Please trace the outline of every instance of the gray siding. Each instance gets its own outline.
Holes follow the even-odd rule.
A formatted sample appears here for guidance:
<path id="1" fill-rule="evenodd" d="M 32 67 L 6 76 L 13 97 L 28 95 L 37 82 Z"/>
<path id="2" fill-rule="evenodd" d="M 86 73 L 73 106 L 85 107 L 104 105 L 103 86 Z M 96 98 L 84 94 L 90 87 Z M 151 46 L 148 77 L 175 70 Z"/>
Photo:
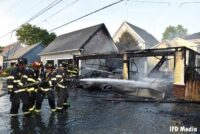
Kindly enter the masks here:
<path id="1" fill-rule="evenodd" d="M 114 45 L 113 41 L 106 32 L 107 31 L 101 30 L 97 32 L 87 43 L 84 48 L 84 50 L 82 54 L 95 54 L 102 53 L 117 52 L 117 50 L 115 44 Z M 89 72 L 96 70 L 100 70 L 99 71 L 107 69 L 105 67 L 105 59 L 99 60 L 101 59 L 93 59 L 95 60 L 91 60 L 81 61 L 81 67 L 86 68 L 88 69 L 83 69 L 81 73 L 83 75 L 88 73 Z M 93 70 L 91 69 L 95 69 Z"/>
<path id="2" fill-rule="evenodd" d="M 87 54 L 102 53 L 115 52 L 117 51 L 116 47 L 111 38 L 109 38 L 107 34 L 104 34 L 106 33 L 102 30 L 100 31 L 98 31 L 90 40 L 85 46 L 84 48 L 84 52 L 82 53 Z"/>

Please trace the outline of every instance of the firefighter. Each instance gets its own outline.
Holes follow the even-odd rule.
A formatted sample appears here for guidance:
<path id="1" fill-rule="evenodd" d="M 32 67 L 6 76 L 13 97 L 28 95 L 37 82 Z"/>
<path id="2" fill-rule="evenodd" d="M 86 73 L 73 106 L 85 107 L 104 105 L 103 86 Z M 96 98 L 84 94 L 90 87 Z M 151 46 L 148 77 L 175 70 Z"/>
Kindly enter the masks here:
<path id="1" fill-rule="evenodd" d="M 38 113 L 40 112 L 43 100 L 46 95 L 48 97 L 48 101 L 52 112 L 56 112 L 55 103 L 55 98 L 53 88 L 52 80 L 51 80 L 53 73 L 53 66 L 54 65 L 46 63 L 48 64 L 45 65 L 45 70 L 44 72 L 40 72 L 39 79 L 41 82 L 37 91 L 36 99 L 35 112 Z M 42 71 L 42 70 L 43 69 L 39 70 Z"/>
<path id="2" fill-rule="evenodd" d="M 29 111 L 32 112 L 34 111 L 35 107 L 36 98 L 37 86 L 31 86 L 33 87 L 29 87 L 27 90 L 29 93 Z M 32 68 L 26 68 L 25 75 L 26 73 L 27 79 L 27 84 L 35 83 L 36 81 L 36 74 L 37 72 Z"/>
<path id="3" fill-rule="evenodd" d="M 29 99 L 29 94 L 26 88 L 25 90 L 22 86 L 27 84 L 27 79 L 28 79 L 27 75 L 26 75 L 28 71 L 26 67 L 27 63 L 27 59 L 23 58 L 19 58 L 21 59 L 18 59 L 18 63 L 10 73 L 7 79 L 8 91 L 10 95 L 11 107 L 10 112 L 10 116 L 13 117 L 17 117 L 18 113 L 18 110 L 20 106 L 20 98 L 23 104 L 22 107 L 23 114 L 26 116 L 30 116 L 29 107 L 30 106 Z"/>
<path id="4" fill-rule="evenodd" d="M 57 98 L 57 108 L 56 106 L 57 111 L 61 111 L 69 106 L 68 102 L 67 104 L 68 94 L 68 90 L 67 85 L 68 83 L 66 81 L 67 75 L 65 69 L 67 65 L 64 61 L 57 70 L 56 68 L 56 72 L 55 70 L 56 74 L 55 76 L 56 78 L 56 82 L 55 89 L 57 96 L 58 100 Z"/>
<path id="5" fill-rule="evenodd" d="M 32 67 L 33 69 L 35 74 L 34 77 L 35 82 L 41 81 L 41 75 L 44 75 L 44 70 L 43 63 L 40 61 L 35 61 L 32 63 Z M 30 91 L 30 107 L 29 111 L 32 112 L 35 110 L 36 98 L 38 89 L 38 85 L 37 87 L 36 85 L 34 90 Z"/>
<path id="6" fill-rule="evenodd" d="M 35 72 L 32 68 L 28 67 L 25 67 L 22 78 L 21 78 L 23 86 L 24 85 L 34 83 L 36 82 L 35 78 L 36 76 Z M 34 108 L 36 97 L 36 86 L 31 86 L 33 87 L 29 87 L 25 90 L 27 90 L 29 94 L 29 102 L 28 100 L 29 104 L 29 112 L 31 112 L 35 109 Z"/>
<path id="7" fill-rule="evenodd" d="M 78 69 L 74 66 L 72 64 L 68 64 L 65 62 L 63 62 L 62 65 L 64 72 L 65 72 L 64 77 L 64 81 L 66 88 L 66 90 L 64 90 L 64 100 L 63 104 L 64 108 L 66 108 L 70 106 L 67 102 L 69 94 L 68 91 L 69 89 L 74 83 L 77 78 L 78 74 Z"/>
<path id="8" fill-rule="evenodd" d="M 44 70 L 44 66 L 42 62 L 40 61 L 34 61 L 32 65 L 34 69 L 36 75 L 36 79 L 37 81 L 41 81 L 42 80 L 40 79 L 45 77 L 44 74 L 45 76 L 44 72 L 45 74 Z"/>
<path id="9" fill-rule="evenodd" d="M 74 79 L 72 78 L 76 79 L 78 75 L 78 71 L 79 71 L 77 67 L 76 66 L 72 64 L 68 64 L 66 70 L 69 78 Z"/>

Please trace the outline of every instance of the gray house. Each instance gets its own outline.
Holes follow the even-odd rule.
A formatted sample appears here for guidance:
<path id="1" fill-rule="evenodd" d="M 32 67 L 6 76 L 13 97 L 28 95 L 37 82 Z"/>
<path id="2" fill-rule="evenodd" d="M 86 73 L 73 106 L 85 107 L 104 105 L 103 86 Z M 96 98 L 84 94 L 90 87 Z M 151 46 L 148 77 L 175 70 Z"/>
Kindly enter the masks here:
<path id="1" fill-rule="evenodd" d="M 196 50 L 194 51 L 200 52 L 200 32 L 196 33 L 189 35 L 184 38 L 185 39 L 193 43 L 198 44 L 196 46 Z M 194 45 L 193 47 L 195 47 Z M 198 60 L 198 62 L 199 62 L 199 61 Z"/>
<path id="2" fill-rule="evenodd" d="M 59 66 L 62 61 L 67 61 L 68 63 L 72 62 L 73 55 L 81 55 L 94 54 L 107 53 L 118 52 L 117 48 L 113 42 L 112 38 L 109 33 L 105 25 L 103 24 L 99 24 L 94 26 L 93 26 L 79 30 L 70 33 L 64 34 L 59 36 L 52 42 L 40 53 L 41 59 L 44 63 L 49 62 L 50 62 Z M 88 61 L 82 61 L 78 64 L 82 67 L 88 64 L 87 68 L 90 64 L 98 64 L 100 63 L 98 62 L 105 63 L 105 61 L 97 61 L 92 60 Z M 95 66 L 97 67 L 91 66 L 89 66 L 93 68 L 97 68 L 100 66 Z"/>
<path id="3" fill-rule="evenodd" d="M 120 39 L 124 32 L 128 32 L 136 41 L 138 43 L 138 47 L 137 48 L 139 47 L 141 49 L 146 49 L 150 48 L 159 43 L 159 42 L 153 35 L 149 33 L 145 30 L 128 22 L 124 21 L 116 32 L 113 37 L 114 42 L 117 44 L 120 40 Z M 131 50 L 134 49 L 134 46 L 128 46 L 130 47 L 125 47 L 127 48 L 126 50 Z M 127 46 L 130 44 L 126 44 Z M 126 51 L 124 50 L 122 50 L 120 51 Z"/>
<path id="4" fill-rule="evenodd" d="M 5 49 L 1 54 L 1 58 L 4 69 L 5 68 L 9 66 L 11 66 L 15 63 L 16 63 L 18 58 L 26 58 L 28 60 L 28 64 L 30 64 L 34 61 L 36 60 L 40 60 L 40 58 L 38 54 L 46 47 L 43 44 L 39 43 L 35 44 L 30 46 L 21 44 L 20 42 L 15 42 L 17 43 L 14 43 L 6 47 Z"/>
<path id="5" fill-rule="evenodd" d="M 128 22 L 124 21 L 118 29 L 114 35 L 113 38 L 114 41 L 119 50 L 119 51 L 123 52 L 124 51 L 138 49 L 148 49 L 159 43 L 159 42 L 153 35 L 149 33 L 145 30 Z M 142 75 L 146 75 L 147 73 L 147 59 L 145 58 L 138 57 L 136 58 L 131 58 L 130 61 L 130 67 L 129 67 L 131 72 L 138 72 Z M 135 40 L 134 43 L 128 43 L 130 42 L 120 44 L 120 38 L 125 34 L 123 33 L 128 33 L 128 35 L 132 37 Z M 134 73 L 133 74 L 134 76 Z"/>
<path id="6" fill-rule="evenodd" d="M 11 59 L 12 55 L 13 57 L 14 52 L 15 52 L 19 49 L 23 47 L 21 44 L 22 43 L 16 42 L 11 44 L 7 46 L 6 46 L 3 48 L 1 53 L 0 54 L 0 66 L 4 68 L 7 67 L 7 62 L 6 61 L 7 59 Z"/>
<path id="7" fill-rule="evenodd" d="M 200 45 L 200 32 L 196 33 L 186 36 L 185 39 L 191 41 L 192 42 Z"/>

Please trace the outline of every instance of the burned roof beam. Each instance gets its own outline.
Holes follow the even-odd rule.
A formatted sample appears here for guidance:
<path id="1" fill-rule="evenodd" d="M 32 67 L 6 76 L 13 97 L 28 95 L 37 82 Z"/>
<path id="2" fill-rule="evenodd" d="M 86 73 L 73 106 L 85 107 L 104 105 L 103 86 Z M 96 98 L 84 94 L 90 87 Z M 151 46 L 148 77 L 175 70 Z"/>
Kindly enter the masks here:
<path id="1" fill-rule="evenodd" d="M 95 55 L 88 55 L 78 56 L 74 56 L 75 59 L 78 60 L 76 59 L 80 60 L 93 59 L 101 59 L 114 58 L 122 58 L 123 56 L 123 54 L 99 54 Z"/>
<path id="2" fill-rule="evenodd" d="M 159 51 L 171 51 L 169 50 L 174 51 L 181 51 L 188 48 L 184 47 L 169 47 L 167 48 L 159 48 L 147 49 L 139 50 L 141 49 L 133 50 L 128 50 L 125 52 L 132 53 L 145 52 Z"/>
<path id="3" fill-rule="evenodd" d="M 127 53 L 128 55 L 128 57 L 145 57 L 162 56 L 174 56 L 177 51 L 183 51 L 188 50 L 193 52 L 198 55 L 200 55 L 200 53 L 196 52 L 191 49 L 184 47 L 172 47 L 168 48 L 160 48 L 152 49 L 136 50 L 129 50 L 123 53 L 104 54 L 99 54 L 85 55 L 79 56 L 81 55 L 75 56 L 74 55 L 75 60 L 79 60 L 94 59 L 99 59 L 116 58 L 122 58 L 124 53 Z"/>
<path id="4" fill-rule="evenodd" d="M 141 53 L 128 53 L 128 57 L 146 57 L 159 56 L 174 56 L 175 52 L 173 51 L 165 51 L 161 52 L 155 52 Z"/>

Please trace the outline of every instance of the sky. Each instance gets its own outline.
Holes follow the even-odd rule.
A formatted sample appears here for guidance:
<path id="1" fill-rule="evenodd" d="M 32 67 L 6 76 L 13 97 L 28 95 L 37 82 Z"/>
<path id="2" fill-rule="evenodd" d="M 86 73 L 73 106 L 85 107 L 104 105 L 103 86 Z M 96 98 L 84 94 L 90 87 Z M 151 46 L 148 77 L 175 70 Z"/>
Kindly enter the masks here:
<path id="1" fill-rule="evenodd" d="M 183 27 L 188 29 L 189 34 L 200 32 L 200 15 L 199 17 L 200 9 L 200 0 L 134 0 L 124 0 L 124 1 L 105 9 L 94 14 L 72 23 L 54 31 L 58 35 L 64 34 L 73 31 L 98 24 L 104 23 L 110 32 L 112 37 L 124 20 L 143 29 L 152 34 L 156 38 L 160 41 L 162 38 L 162 34 L 167 26 L 171 25 L 176 26 L 179 24 L 183 25 Z M 29 23 L 45 29 L 50 30 L 49 31 L 57 27 L 80 17 L 101 8 L 119 0 L 60 0 L 61 2 L 38 17 Z M 0 0 L 0 36 L 1 36 L 15 29 L 24 23 L 55 0 Z M 13 43 L 17 41 L 14 31 L 13 34 L 10 34 L 0 39 L 0 46 L 4 46 Z M 50 16 L 55 15 L 52 17 Z"/>

